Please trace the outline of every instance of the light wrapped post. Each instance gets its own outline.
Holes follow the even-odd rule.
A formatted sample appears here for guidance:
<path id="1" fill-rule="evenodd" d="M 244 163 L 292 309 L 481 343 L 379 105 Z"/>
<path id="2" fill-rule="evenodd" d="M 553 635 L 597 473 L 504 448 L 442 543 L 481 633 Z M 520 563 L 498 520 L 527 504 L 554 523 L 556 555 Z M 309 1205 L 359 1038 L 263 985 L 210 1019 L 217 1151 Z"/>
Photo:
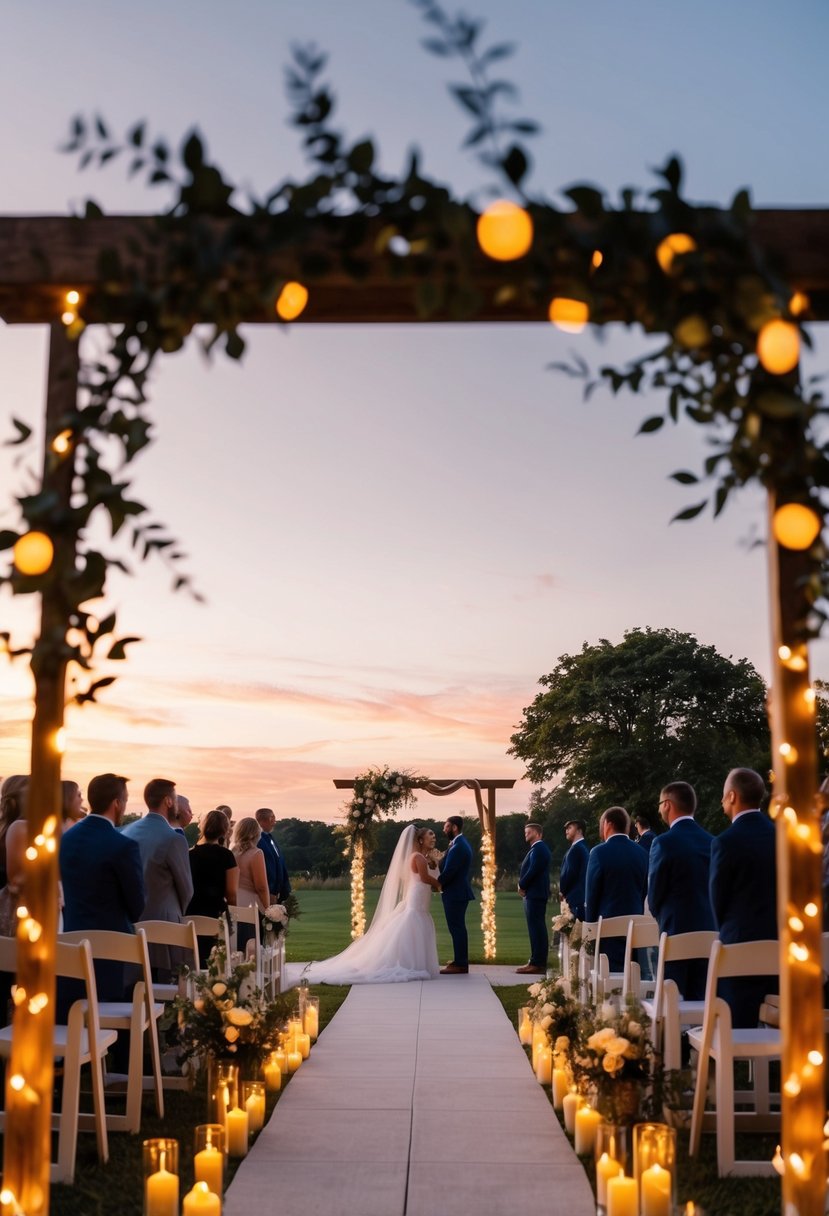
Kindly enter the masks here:
<path id="1" fill-rule="evenodd" d="M 496 898 L 495 883 L 496 871 L 494 838 L 488 830 L 483 830 L 481 842 L 482 862 L 481 922 L 483 938 L 484 955 L 487 960 L 495 960 L 497 951 L 496 917 L 495 910 Z"/>
<path id="2" fill-rule="evenodd" d="M 365 852 L 364 843 L 361 837 L 357 836 L 354 841 L 351 868 L 351 938 L 356 939 L 362 937 L 365 932 L 366 919 L 365 910 Z"/>
<path id="3" fill-rule="evenodd" d="M 6 1121 L 3 1174 L 3 1212 L 45 1216 L 49 1208 L 56 940 L 58 907 L 58 855 L 62 737 L 65 704 L 67 607 L 64 595 L 65 581 L 75 568 L 75 536 L 71 528 L 52 536 L 55 555 L 42 587 L 41 629 L 30 660 L 35 684 L 35 710 L 32 728 L 31 777 L 27 806 L 29 844 L 25 865 L 24 907 L 18 914 L 18 964 L 14 1000 L 12 1050 L 6 1076 Z M 52 492 L 68 515 L 73 472 L 73 448 L 52 444 L 64 428 L 60 420 L 76 410 L 78 347 L 58 320 L 51 327 L 45 434 L 44 492 Z"/>
<path id="4" fill-rule="evenodd" d="M 772 815 L 776 819 L 777 843 L 778 922 L 780 939 L 780 988 L 783 1209 L 794 1216 L 823 1216 L 826 1187 L 823 994 L 821 955 L 822 909 L 821 874 L 822 850 L 820 816 L 815 803 L 818 773 L 814 690 L 810 687 L 808 655 L 804 625 L 809 606 L 804 591 L 811 567 L 805 552 L 784 547 L 776 539 L 774 521 L 777 504 L 773 493 L 770 497 L 769 557 L 770 597 L 773 655 L 771 698 L 771 724 L 774 773 Z"/>

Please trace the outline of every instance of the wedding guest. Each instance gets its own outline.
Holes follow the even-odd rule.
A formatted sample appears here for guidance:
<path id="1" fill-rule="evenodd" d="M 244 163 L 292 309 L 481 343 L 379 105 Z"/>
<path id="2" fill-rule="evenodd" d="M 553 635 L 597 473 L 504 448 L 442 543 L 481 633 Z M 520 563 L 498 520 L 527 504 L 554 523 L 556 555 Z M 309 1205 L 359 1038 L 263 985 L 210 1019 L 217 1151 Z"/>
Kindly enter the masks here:
<path id="1" fill-rule="evenodd" d="M 283 854 L 273 840 L 272 833 L 276 823 L 276 816 L 271 808 L 261 808 L 255 812 L 255 818 L 261 829 L 261 835 L 257 846 L 264 854 L 270 898 L 271 903 L 282 904 L 291 892 L 291 884 Z"/>
<path id="2" fill-rule="evenodd" d="M 647 886 L 648 860 L 646 852 L 629 838 L 630 817 L 623 807 L 610 807 L 600 818 L 599 829 L 602 842 L 591 851 L 588 863 L 586 879 L 586 920 L 597 921 L 600 916 L 606 918 L 629 915 L 642 915 Z M 611 972 L 620 972 L 624 964 L 625 939 L 616 937 L 605 940 L 603 935 L 601 944 L 602 952 L 607 955 Z"/>
<path id="3" fill-rule="evenodd" d="M 83 804 L 83 795 L 79 783 L 69 780 L 61 780 L 62 800 L 62 833 L 66 831 L 86 816 L 86 810 Z"/>
<path id="4" fill-rule="evenodd" d="M 550 850 L 543 840 L 541 824 L 530 822 L 525 825 L 525 839 L 530 848 L 522 864 L 519 875 L 518 892 L 523 901 L 530 944 L 530 958 L 527 964 L 516 969 L 520 974 L 546 974 L 549 949 L 546 908 L 550 893 L 549 871 L 551 860 Z"/>
<path id="5" fill-rule="evenodd" d="M 173 824 L 175 831 L 186 838 L 186 834 L 185 830 L 193 820 L 193 814 L 189 800 L 186 796 L 176 793 L 176 812 Z"/>
<path id="6" fill-rule="evenodd" d="M 259 908 L 260 913 L 264 913 L 269 905 L 269 894 L 264 854 L 258 847 L 261 829 L 254 817 L 244 817 L 238 822 L 234 831 L 232 850 L 239 869 L 239 879 L 237 900 L 240 906 L 251 906 Z M 248 925 L 239 925 L 237 933 L 237 945 L 240 950 L 244 950 L 247 943 L 253 936 L 253 929 Z"/>
<path id="7" fill-rule="evenodd" d="M 226 913 L 228 906 L 234 906 L 237 902 L 239 871 L 234 854 L 226 846 L 227 818 L 220 810 L 212 810 L 201 821 L 199 841 L 189 852 L 189 860 L 193 882 L 193 896 L 186 910 L 187 914 L 208 916 L 216 918 Z M 199 936 L 198 941 L 201 966 L 205 966 L 215 940 L 208 936 Z"/>
<path id="8" fill-rule="evenodd" d="M 13 775 L 5 779 L 0 790 L 0 886 L 10 886 L 17 894 L 23 885 L 25 851 L 28 844 L 28 831 L 25 817 L 30 778 L 26 775 Z"/>
<path id="9" fill-rule="evenodd" d="M 569 846 L 562 862 L 559 879 L 559 894 L 565 899 L 576 920 L 584 921 L 585 917 L 585 883 L 589 854 L 589 850 L 584 837 L 586 826 L 583 820 L 575 819 L 567 822 L 564 826 L 565 836 Z"/>
<path id="10" fill-rule="evenodd" d="M 649 819 L 644 814 L 640 814 L 635 817 L 634 821 L 636 830 L 636 841 L 649 855 L 652 845 L 656 839 L 656 835 Z"/>
<path id="11" fill-rule="evenodd" d="M 737 768 L 730 771 L 725 780 L 722 801 L 723 811 L 732 825 L 712 840 L 709 891 L 716 927 L 723 944 L 757 940 L 772 940 L 778 938 L 775 826 L 760 808 L 766 794 L 764 779 L 754 770 Z M 759 976 L 722 980 L 717 991 L 731 1007 L 733 1027 L 748 1028 L 757 1027 L 760 1007 L 765 995 L 778 991 L 778 976 Z"/>

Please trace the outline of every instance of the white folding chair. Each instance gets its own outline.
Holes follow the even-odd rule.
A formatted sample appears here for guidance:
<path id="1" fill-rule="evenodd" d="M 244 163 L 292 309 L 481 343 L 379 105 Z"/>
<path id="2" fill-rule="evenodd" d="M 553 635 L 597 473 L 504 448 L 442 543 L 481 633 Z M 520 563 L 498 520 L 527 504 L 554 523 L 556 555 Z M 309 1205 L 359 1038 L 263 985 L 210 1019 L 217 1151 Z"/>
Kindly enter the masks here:
<path id="1" fill-rule="evenodd" d="M 707 978 L 703 1027 L 689 1031 L 690 1044 L 699 1054 L 689 1150 L 691 1156 L 698 1155 L 703 1127 L 711 1061 L 715 1064 L 715 1093 L 718 1172 L 720 1176 L 746 1176 L 771 1174 L 775 1171 L 770 1161 L 735 1160 L 735 1129 L 763 1132 L 779 1128 L 780 1115 L 771 1112 L 768 1088 L 768 1062 L 781 1056 L 780 1030 L 772 1028 L 733 1028 L 729 1005 L 716 995 L 718 980 L 728 977 L 743 977 L 779 974 L 779 945 L 777 941 L 758 941 L 724 945 L 717 939 L 712 945 Z M 734 1091 L 734 1063 L 736 1059 L 752 1061 L 756 1085 L 753 1091 Z M 753 1112 L 735 1112 L 735 1100 L 743 1105 L 754 1102 Z"/>
<path id="2" fill-rule="evenodd" d="M 653 918 L 640 913 L 615 917 L 599 917 L 597 924 L 594 965 L 590 975 L 592 1002 L 597 1009 L 612 992 L 621 992 L 625 985 L 625 971 L 610 972 L 608 955 L 602 953 L 602 941 L 611 938 L 627 938 L 631 921 L 651 922 Z"/>
<path id="3" fill-rule="evenodd" d="M 587 1003 L 588 995 L 591 990 L 591 978 L 595 957 L 595 947 L 598 922 L 581 922 L 581 939 L 579 947 L 577 963 L 577 995 L 582 1004 Z"/>
<path id="4" fill-rule="evenodd" d="M 108 1140 L 105 1112 L 103 1062 L 107 1052 L 117 1039 L 116 1031 L 100 1029 L 96 985 L 90 945 L 86 940 L 77 944 L 57 943 L 54 971 L 58 977 L 82 981 L 85 996 L 71 1004 L 66 1025 L 55 1025 L 53 1044 L 54 1057 L 63 1061 L 64 1073 L 60 1114 L 52 1116 L 52 1127 L 58 1131 L 57 1162 L 50 1164 L 50 1181 L 70 1184 L 74 1181 L 78 1130 L 95 1130 L 99 1160 L 105 1164 L 108 1160 Z M 17 970 L 17 942 L 15 938 L 0 937 L 0 970 L 14 974 Z M 80 1113 L 80 1068 L 86 1064 L 90 1066 L 93 1111 L 92 1115 Z M 12 1026 L 0 1028 L 0 1055 L 7 1061 L 11 1054 Z M 5 1130 L 5 1112 L 0 1112 L 0 1130 Z"/>
<path id="5" fill-rule="evenodd" d="M 197 936 L 193 922 L 178 923 L 169 921 L 148 920 L 136 922 L 136 929 L 141 928 L 145 933 L 148 945 L 155 944 L 177 948 L 185 957 L 185 964 L 194 972 L 199 971 L 199 960 Z M 193 1084 L 193 1073 L 189 1070 L 186 1076 L 178 1072 L 166 1072 L 162 1071 L 162 1083 L 165 1089 L 191 1089 Z M 182 983 L 166 984 L 153 981 L 154 1000 L 167 1004 L 176 998 L 182 990 Z"/>
<path id="6" fill-rule="evenodd" d="M 636 955 L 637 950 L 653 949 L 659 945 L 659 931 L 656 919 L 646 914 L 641 916 L 630 917 L 626 939 L 625 957 L 623 966 L 622 999 L 633 997 L 640 1001 L 647 996 L 652 994 L 655 980 L 641 978 L 641 967 Z"/>
<path id="7" fill-rule="evenodd" d="M 656 1051 L 662 1053 L 664 1069 L 677 1071 L 681 1066 L 681 1036 L 683 1027 L 700 1026 L 703 1020 L 705 1001 L 681 999 L 676 982 L 665 977 L 665 963 L 710 958 L 712 945 L 717 939 L 717 932 L 712 930 L 670 935 L 663 933 L 660 937 L 654 990 L 652 998 L 645 998 L 642 1003 L 645 1012 L 651 1020 L 653 1041 Z"/>
<path id="8" fill-rule="evenodd" d="M 209 937 L 214 939 L 217 943 L 222 945 L 225 951 L 226 969 L 228 973 L 230 969 L 231 947 L 230 931 L 227 916 L 221 916 L 217 918 L 194 914 L 186 914 L 185 922 L 193 925 L 197 937 Z"/>
<path id="9" fill-rule="evenodd" d="M 62 941 L 89 940 L 93 958 L 117 962 L 138 967 L 141 977 L 135 983 L 131 1000 L 99 1002 L 99 1015 L 102 1028 L 129 1032 L 129 1058 L 126 1097 L 126 1109 L 124 1115 L 106 1113 L 107 1126 L 111 1129 L 138 1132 L 140 1128 L 143 1087 L 143 1050 L 145 1033 L 148 1039 L 157 1114 L 162 1119 L 164 1114 L 163 1086 L 157 1022 L 165 1010 L 162 1003 L 154 1001 L 146 935 L 141 928 L 134 934 L 102 930 L 78 930 L 60 935 Z"/>
<path id="10" fill-rule="evenodd" d="M 230 915 L 233 928 L 231 937 L 233 949 L 238 951 L 238 928 L 242 923 L 252 926 L 254 930 L 254 953 L 256 986 L 262 988 L 262 969 L 261 946 L 260 919 L 258 908 L 254 906 L 237 906 L 229 906 L 228 910 Z"/>

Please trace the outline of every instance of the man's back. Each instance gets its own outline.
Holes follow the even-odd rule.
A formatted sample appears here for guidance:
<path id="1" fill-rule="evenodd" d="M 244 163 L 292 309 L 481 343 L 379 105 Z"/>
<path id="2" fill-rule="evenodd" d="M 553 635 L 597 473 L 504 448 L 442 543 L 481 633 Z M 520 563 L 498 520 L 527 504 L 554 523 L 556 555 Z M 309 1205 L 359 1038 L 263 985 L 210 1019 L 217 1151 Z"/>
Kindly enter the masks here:
<path id="1" fill-rule="evenodd" d="M 559 889 L 577 919 L 584 919 L 585 887 L 587 867 L 589 858 L 589 851 L 586 841 L 582 838 L 573 843 L 568 850 L 562 862 L 559 880 Z"/>
<path id="2" fill-rule="evenodd" d="M 644 850 L 621 833 L 614 833 L 590 852 L 587 869 L 586 886 L 586 920 L 595 921 L 600 916 L 606 917 L 639 914 L 643 912 L 647 883 L 648 857 Z"/>
<path id="3" fill-rule="evenodd" d="M 712 836 L 691 817 L 679 819 L 668 831 L 655 838 L 649 857 L 648 902 L 650 911 L 658 922 L 660 931 L 670 934 L 710 930 L 715 928 L 709 895 L 709 874 Z"/>
<path id="4" fill-rule="evenodd" d="M 180 922 L 193 894 L 193 888 L 186 839 L 172 829 L 164 817 L 150 812 L 124 829 L 124 836 L 136 843 L 140 850 L 146 893 L 146 902 L 141 919 L 156 919 Z"/>
<path id="5" fill-rule="evenodd" d="M 741 815 L 719 836 L 714 838 L 711 847 L 710 896 L 717 929 L 724 944 L 754 940 L 775 939 L 778 935 L 776 906 L 777 898 L 775 828 L 770 819 L 760 811 L 750 811 Z"/>
<path id="6" fill-rule="evenodd" d="M 59 862 L 64 895 L 64 926 L 67 931 L 79 929 L 96 929 L 133 932 L 133 922 L 141 917 L 145 900 L 145 893 L 140 852 L 135 842 L 128 840 L 104 816 L 91 814 L 64 834 L 60 845 Z"/>

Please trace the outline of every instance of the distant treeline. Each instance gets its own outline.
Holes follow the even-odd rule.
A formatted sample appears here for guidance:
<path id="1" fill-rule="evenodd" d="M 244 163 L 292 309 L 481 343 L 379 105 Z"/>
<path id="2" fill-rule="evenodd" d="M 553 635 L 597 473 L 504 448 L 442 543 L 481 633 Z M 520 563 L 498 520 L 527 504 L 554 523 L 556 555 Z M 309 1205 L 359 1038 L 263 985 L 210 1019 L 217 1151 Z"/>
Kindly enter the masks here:
<path id="1" fill-rule="evenodd" d="M 335 833 L 334 824 L 289 818 L 277 821 L 273 835 L 284 854 L 291 875 L 319 879 L 333 879 L 347 876 L 351 862 L 343 854 L 343 839 Z M 496 818 L 496 863 L 499 876 L 516 874 L 527 851 L 524 835 L 528 815 L 517 813 Z M 436 833 L 441 851 L 448 846 L 441 830 L 445 819 L 429 819 L 420 817 L 415 820 L 388 820 L 377 824 L 375 844 L 367 865 L 367 877 L 385 874 L 400 834 L 407 825 L 414 822 L 432 828 Z M 567 846 L 562 831 L 553 824 L 546 824 L 544 837 L 553 853 L 554 865 L 558 866 Z M 475 853 L 474 877 L 480 877 L 480 850 L 481 830 L 479 820 L 467 818 L 464 831 Z"/>

